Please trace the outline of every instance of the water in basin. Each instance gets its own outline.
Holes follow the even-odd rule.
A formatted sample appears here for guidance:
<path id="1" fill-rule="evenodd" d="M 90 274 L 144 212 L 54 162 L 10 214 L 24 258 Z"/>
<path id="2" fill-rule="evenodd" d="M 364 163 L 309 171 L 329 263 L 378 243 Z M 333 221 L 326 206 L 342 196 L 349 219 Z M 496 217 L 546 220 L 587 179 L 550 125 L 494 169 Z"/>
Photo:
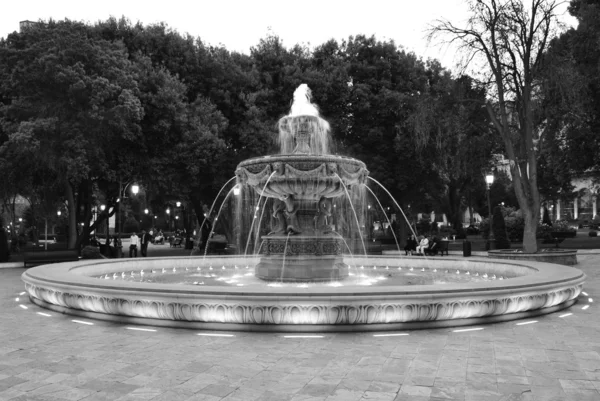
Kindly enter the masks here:
<path id="1" fill-rule="evenodd" d="M 101 279 L 178 285 L 191 285 L 209 287 L 238 287 L 261 288 L 271 287 L 324 289 L 334 287 L 395 286 L 440 285 L 458 283 L 491 281 L 506 279 L 502 276 L 474 273 L 468 271 L 453 269 L 418 269 L 394 266 L 370 266 L 348 267 L 349 271 L 348 277 L 343 280 L 323 282 L 296 282 L 264 281 L 254 276 L 254 266 L 222 266 L 199 266 L 195 269 L 168 269 L 144 271 L 129 271 L 109 273 L 96 277 Z"/>

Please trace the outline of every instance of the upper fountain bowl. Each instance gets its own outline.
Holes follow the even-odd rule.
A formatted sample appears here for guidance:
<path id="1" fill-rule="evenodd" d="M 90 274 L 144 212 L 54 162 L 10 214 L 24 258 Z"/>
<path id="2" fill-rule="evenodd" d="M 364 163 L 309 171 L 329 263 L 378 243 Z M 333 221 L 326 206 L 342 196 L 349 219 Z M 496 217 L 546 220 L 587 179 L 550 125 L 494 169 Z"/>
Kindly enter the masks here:
<path id="1" fill-rule="evenodd" d="M 365 184 L 369 173 L 364 163 L 357 159 L 341 156 L 327 155 L 289 154 L 285 155 L 266 156 L 249 159 L 240 163 L 235 171 L 239 183 L 250 185 L 259 195 L 279 199 L 291 195 L 298 200 L 318 200 L 322 197 L 333 198 L 343 195 L 345 191 L 355 185 Z"/>

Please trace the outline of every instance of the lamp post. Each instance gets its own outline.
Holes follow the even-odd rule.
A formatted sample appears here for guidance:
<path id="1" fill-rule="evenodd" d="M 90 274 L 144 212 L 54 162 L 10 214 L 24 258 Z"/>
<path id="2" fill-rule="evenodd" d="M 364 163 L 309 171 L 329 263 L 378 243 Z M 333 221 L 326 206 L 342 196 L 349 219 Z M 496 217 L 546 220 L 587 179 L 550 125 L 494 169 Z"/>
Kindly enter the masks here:
<path id="1" fill-rule="evenodd" d="M 178 228 L 178 224 L 179 214 L 181 214 L 181 207 L 182 203 L 179 201 L 178 200 L 175 204 L 176 208 L 175 213 L 175 223 L 174 221 L 175 227 L 174 225 L 175 230 L 176 232 Z"/>
<path id="2" fill-rule="evenodd" d="M 123 200 L 127 197 L 125 195 L 128 187 L 131 185 L 131 191 L 133 195 L 137 195 L 139 191 L 139 186 L 131 181 L 127 183 L 123 187 L 120 181 L 119 199 L 117 199 L 118 207 L 118 221 L 117 240 L 119 244 L 121 241 L 120 236 L 122 229 L 122 223 L 121 204 L 121 200 Z M 119 246 L 118 244 L 115 244 L 115 248 Z"/>
<path id="3" fill-rule="evenodd" d="M 106 244 L 108 244 L 109 236 L 109 219 L 107 215 L 106 217 Z M 106 209 L 106 205 L 101 203 L 100 208 L 101 213 L 105 213 L 104 212 Z"/>
<path id="4" fill-rule="evenodd" d="M 144 209 L 144 215 L 145 213 L 146 217 L 144 220 L 149 224 L 148 231 L 152 231 L 155 225 L 155 221 L 153 220 L 157 218 L 151 210 L 147 208 Z"/>
<path id="5" fill-rule="evenodd" d="M 489 250 L 491 249 L 495 249 L 495 241 L 493 229 L 493 220 L 490 197 L 490 188 L 494 181 L 494 175 L 490 173 L 485 178 L 487 186 L 487 190 L 488 212 L 489 220 L 490 224 L 489 225 L 490 229 L 486 248 Z"/>

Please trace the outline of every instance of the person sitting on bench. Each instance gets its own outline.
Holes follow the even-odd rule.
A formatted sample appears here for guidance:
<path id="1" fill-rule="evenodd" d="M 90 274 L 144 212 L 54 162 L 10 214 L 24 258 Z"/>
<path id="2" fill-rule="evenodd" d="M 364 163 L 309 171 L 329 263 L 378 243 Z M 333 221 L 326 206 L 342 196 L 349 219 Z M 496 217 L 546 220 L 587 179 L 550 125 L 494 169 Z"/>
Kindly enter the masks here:
<path id="1" fill-rule="evenodd" d="M 425 254 L 436 255 L 438 252 L 440 247 L 438 238 L 434 236 L 433 235 L 429 243 L 429 247 L 425 249 Z"/>
<path id="2" fill-rule="evenodd" d="M 427 237 L 425 236 L 420 236 L 420 240 L 419 244 L 416 248 L 416 253 L 419 254 L 423 255 L 425 250 L 426 249 L 427 249 L 429 245 L 429 241 Z"/>
<path id="3" fill-rule="evenodd" d="M 417 243 L 416 239 L 415 239 L 414 235 L 410 234 L 406 242 L 406 244 L 404 248 L 405 251 L 405 255 L 411 255 L 416 251 Z"/>

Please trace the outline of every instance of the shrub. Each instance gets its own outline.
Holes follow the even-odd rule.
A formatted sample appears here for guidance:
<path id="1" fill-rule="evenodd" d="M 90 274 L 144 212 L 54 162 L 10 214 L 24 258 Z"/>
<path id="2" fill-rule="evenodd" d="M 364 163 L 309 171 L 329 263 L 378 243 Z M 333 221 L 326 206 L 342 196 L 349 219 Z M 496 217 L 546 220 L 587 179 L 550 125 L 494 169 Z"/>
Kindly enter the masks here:
<path id="1" fill-rule="evenodd" d="M 597 237 L 597 231 L 593 230 L 591 230 L 588 235 L 591 237 Z"/>
<path id="2" fill-rule="evenodd" d="M 461 226 L 457 228 L 456 233 L 456 239 L 466 239 L 467 235 L 467 233 L 463 227 Z"/>
<path id="3" fill-rule="evenodd" d="M 552 226 L 549 226 L 544 224 L 538 225 L 537 238 L 547 240 L 552 240 L 553 236 L 552 235 L 553 232 L 571 232 L 575 237 L 577 230 L 574 226 L 573 228 L 573 223 L 566 220 L 556 221 Z"/>
<path id="4" fill-rule="evenodd" d="M 480 234 L 480 230 L 479 227 L 473 225 L 469 225 L 466 229 L 466 235 L 476 235 Z"/>
<path id="5" fill-rule="evenodd" d="M 102 257 L 100 253 L 100 251 L 98 247 L 90 246 L 86 246 L 81 250 L 81 255 L 82 259 L 101 259 Z"/>
<path id="6" fill-rule="evenodd" d="M 499 206 L 495 206 L 493 214 L 493 230 L 497 249 L 510 249 L 510 243 L 507 236 L 505 223 L 501 208 Z"/>
<path id="7" fill-rule="evenodd" d="M 566 220 L 562 220 L 555 222 L 553 226 L 552 227 L 552 231 L 570 231 L 575 232 L 577 231 L 576 227 L 577 227 L 574 223 Z"/>
<path id="8" fill-rule="evenodd" d="M 433 222 L 431 224 L 430 231 L 433 235 L 434 234 L 439 232 L 438 224 L 437 222 Z"/>
<path id="9" fill-rule="evenodd" d="M 504 218 L 518 215 L 522 216 L 522 214 L 520 210 L 515 210 L 515 208 L 507 206 L 499 205 L 496 207 L 500 207 L 502 211 L 502 215 Z"/>
<path id="10" fill-rule="evenodd" d="M 505 218 L 506 231 L 508 238 L 511 242 L 522 242 L 523 238 L 524 230 L 524 220 L 522 216 L 514 215 Z"/>
<path id="11" fill-rule="evenodd" d="M 568 228 L 576 231 L 580 226 L 581 224 L 579 220 L 575 219 L 567 219 L 565 222 Z"/>
<path id="12" fill-rule="evenodd" d="M 489 225 L 489 218 L 484 218 L 480 223 L 479 228 L 483 238 L 486 239 L 490 238 L 489 237 L 490 223 Z"/>
<path id="13" fill-rule="evenodd" d="M 552 226 L 549 226 L 544 224 L 540 224 L 539 226 L 538 224 L 537 234 L 537 238 L 540 239 L 544 239 L 551 238 L 551 237 L 550 233 L 555 230 L 556 230 L 556 225 Z"/>
<path id="14" fill-rule="evenodd" d="M 428 234 L 431 228 L 431 223 L 429 219 L 421 219 L 417 222 L 416 227 L 417 233 L 420 235 Z"/>
<path id="15" fill-rule="evenodd" d="M 439 234 L 441 237 L 445 237 L 451 239 L 452 239 L 452 236 L 456 236 L 457 234 L 457 230 L 454 229 L 450 226 L 441 226 L 439 230 Z"/>

